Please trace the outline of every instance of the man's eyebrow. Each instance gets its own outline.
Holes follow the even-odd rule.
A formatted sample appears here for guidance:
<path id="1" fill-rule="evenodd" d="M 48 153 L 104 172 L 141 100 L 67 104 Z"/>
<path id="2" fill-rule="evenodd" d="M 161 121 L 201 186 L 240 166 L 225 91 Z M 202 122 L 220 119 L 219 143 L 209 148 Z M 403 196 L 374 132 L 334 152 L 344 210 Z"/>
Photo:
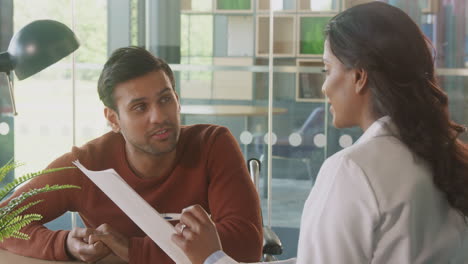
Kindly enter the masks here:
<path id="1" fill-rule="evenodd" d="M 128 104 L 128 105 L 142 101 L 146 100 L 145 99 L 145 97 L 138 97 L 140 98 L 135 98 L 131 100 Z"/>
<path id="2" fill-rule="evenodd" d="M 145 99 L 145 97 L 137 97 L 139 98 L 135 98 L 129 101 L 128 105 L 133 104 L 138 102 L 146 100 Z M 172 88 L 168 87 L 167 87 L 163 89 L 159 92 L 158 91 L 158 96 L 159 96 L 167 92 L 172 90 Z"/>
<path id="3" fill-rule="evenodd" d="M 164 94 L 165 93 L 169 90 L 170 91 L 173 89 L 169 87 L 167 87 L 165 88 L 158 93 L 158 95 Z"/>

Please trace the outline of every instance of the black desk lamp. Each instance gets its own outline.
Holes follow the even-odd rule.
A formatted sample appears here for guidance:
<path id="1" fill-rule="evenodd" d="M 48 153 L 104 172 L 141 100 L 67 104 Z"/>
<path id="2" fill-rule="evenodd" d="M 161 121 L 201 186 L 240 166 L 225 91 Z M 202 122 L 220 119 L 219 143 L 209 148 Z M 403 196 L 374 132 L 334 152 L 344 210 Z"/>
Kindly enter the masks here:
<path id="1" fill-rule="evenodd" d="M 9 73 L 13 70 L 20 81 L 37 73 L 51 65 L 70 54 L 79 47 L 79 43 L 74 33 L 65 25 L 59 22 L 51 20 L 37 20 L 27 25 L 15 34 L 9 44 L 8 51 L 0 53 L 0 72 L 5 72 L 9 78 L 8 82 L 13 112 L 16 116 L 16 109 L 14 101 L 13 91 Z"/>

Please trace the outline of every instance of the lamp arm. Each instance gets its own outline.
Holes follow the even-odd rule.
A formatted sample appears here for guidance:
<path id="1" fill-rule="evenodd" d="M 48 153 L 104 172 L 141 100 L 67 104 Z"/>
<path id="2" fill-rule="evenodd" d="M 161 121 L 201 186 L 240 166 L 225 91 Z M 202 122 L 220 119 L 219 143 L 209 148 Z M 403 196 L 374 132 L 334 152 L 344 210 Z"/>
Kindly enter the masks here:
<path id="1" fill-rule="evenodd" d="M 1 53 L 0 54 L 0 72 L 4 72 L 9 73 L 13 68 L 13 59 L 11 55 L 7 52 L 3 52 Z"/>
<path id="2" fill-rule="evenodd" d="M 8 71 L 7 75 L 8 85 L 10 96 L 11 103 L 12 107 L 13 114 L 14 116 L 18 115 L 16 107 L 14 95 L 13 84 L 12 82 L 10 73 Z"/>

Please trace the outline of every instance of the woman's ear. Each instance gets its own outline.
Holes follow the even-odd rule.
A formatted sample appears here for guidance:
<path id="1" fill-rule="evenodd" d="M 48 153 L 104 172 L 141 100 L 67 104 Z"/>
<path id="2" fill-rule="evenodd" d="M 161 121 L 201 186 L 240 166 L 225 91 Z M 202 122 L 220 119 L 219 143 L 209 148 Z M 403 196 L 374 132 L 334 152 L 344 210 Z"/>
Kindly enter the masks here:
<path id="1" fill-rule="evenodd" d="M 105 107 L 104 112 L 105 118 L 107 119 L 108 123 L 111 127 L 113 132 L 118 133 L 120 132 L 120 126 L 118 120 L 118 113 L 114 110 L 108 107 Z"/>
<path id="2" fill-rule="evenodd" d="M 363 69 L 355 69 L 355 90 L 356 94 L 361 94 L 365 93 L 367 89 L 368 77 L 367 71 L 366 71 Z"/>

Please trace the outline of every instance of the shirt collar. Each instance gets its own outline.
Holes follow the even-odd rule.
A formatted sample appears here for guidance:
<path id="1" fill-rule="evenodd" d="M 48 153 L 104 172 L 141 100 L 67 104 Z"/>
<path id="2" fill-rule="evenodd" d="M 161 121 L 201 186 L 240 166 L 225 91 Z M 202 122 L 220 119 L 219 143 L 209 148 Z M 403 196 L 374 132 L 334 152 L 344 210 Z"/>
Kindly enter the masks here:
<path id="1" fill-rule="evenodd" d="M 389 116 L 383 116 L 377 120 L 372 123 L 372 124 L 356 142 L 356 144 L 364 142 L 372 138 L 376 137 L 385 136 L 390 136 L 388 135 L 394 136 L 398 135 L 397 129 L 396 127 Z"/>

